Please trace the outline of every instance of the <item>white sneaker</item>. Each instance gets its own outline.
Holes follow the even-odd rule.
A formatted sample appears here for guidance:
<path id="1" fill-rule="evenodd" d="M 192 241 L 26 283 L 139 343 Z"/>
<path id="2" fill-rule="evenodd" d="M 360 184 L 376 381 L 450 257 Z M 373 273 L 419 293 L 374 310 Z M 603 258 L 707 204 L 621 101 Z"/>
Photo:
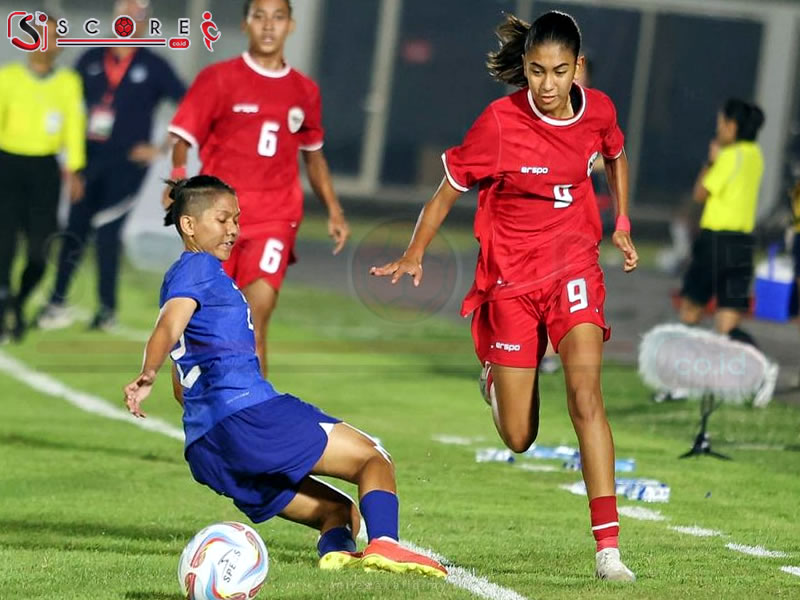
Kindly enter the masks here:
<path id="1" fill-rule="evenodd" d="M 51 303 L 46 305 L 41 311 L 37 319 L 37 325 L 40 329 L 47 330 L 63 329 L 72 325 L 75 321 L 75 316 L 70 308 L 66 306 L 54 304 Z"/>
<path id="2" fill-rule="evenodd" d="M 770 363 L 766 370 L 763 382 L 762 383 L 753 399 L 753 406 L 760 408 L 766 407 L 772 399 L 776 386 L 778 377 L 779 369 L 778 363 Z"/>
<path id="3" fill-rule="evenodd" d="M 618 548 L 607 548 L 596 553 L 596 578 L 612 581 L 621 581 L 632 582 L 636 580 L 634 573 L 623 564 L 621 560 Z"/>

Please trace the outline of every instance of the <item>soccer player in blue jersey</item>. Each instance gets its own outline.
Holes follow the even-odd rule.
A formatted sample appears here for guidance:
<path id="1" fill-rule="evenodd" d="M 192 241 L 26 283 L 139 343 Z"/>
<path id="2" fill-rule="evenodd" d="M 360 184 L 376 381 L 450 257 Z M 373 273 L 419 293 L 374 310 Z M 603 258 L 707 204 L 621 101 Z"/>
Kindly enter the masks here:
<path id="1" fill-rule="evenodd" d="M 321 569 L 337 569 L 352 566 L 396 572 L 415 572 L 444 578 L 447 570 L 437 562 L 398 545 L 398 506 L 393 462 L 378 442 L 354 428 L 291 395 L 279 393 L 260 373 L 250 309 L 243 295 L 222 268 L 239 234 L 239 207 L 234 190 L 217 177 L 200 175 L 170 185 L 172 202 L 164 222 L 175 225 L 185 244 L 185 251 L 166 273 L 161 289 L 159 318 L 148 341 L 141 373 L 124 390 L 127 407 L 136 417 L 144 417 L 141 404 L 150 394 L 157 372 L 169 355 L 173 361 L 173 391 L 182 407 L 185 436 L 185 456 L 195 480 L 232 499 L 237 507 L 256 523 L 279 516 L 320 530 L 318 548 Z M 366 523 L 369 541 L 363 553 L 356 552 L 355 536 L 360 526 L 359 513 L 350 497 L 312 475 L 333 476 L 359 485 L 360 510 Z"/>

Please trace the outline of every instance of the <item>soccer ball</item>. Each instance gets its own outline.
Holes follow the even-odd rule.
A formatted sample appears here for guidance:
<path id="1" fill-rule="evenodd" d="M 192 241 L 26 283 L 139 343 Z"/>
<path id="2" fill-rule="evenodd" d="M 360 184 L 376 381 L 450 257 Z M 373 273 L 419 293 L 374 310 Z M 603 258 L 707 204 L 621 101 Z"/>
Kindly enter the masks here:
<path id="1" fill-rule="evenodd" d="M 249 526 L 236 522 L 223 522 L 208 526 L 197 533 L 185 547 L 179 561 L 178 570 L 179 583 L 187 600 L 250 600 L 256 596 L 267 576 L 269 563 L 267 548 L 258 534 Z"/>
<path id="2" fill-rule="evenodd" d="M 121 37 L 128 37 L 132 35 L 134 31 L 135 26 L 133 21 L 130 17 L 124 16 L 119 16 L 114 22 L 114 30 L 117 35 Z"/>

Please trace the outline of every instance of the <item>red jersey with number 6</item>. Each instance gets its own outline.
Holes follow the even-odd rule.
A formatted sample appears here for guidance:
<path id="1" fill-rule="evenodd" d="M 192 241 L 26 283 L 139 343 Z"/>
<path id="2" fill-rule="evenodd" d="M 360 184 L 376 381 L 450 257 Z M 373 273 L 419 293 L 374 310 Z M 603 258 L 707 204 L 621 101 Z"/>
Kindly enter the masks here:
<path id="1" fill-rule="evenodd" d="M 260 66 L 245 52 L 241 57 L 211 65 L 200 72 L 181 103 L 168 130 L 198 148 L 203 173 L 217 176 L 236 189 L 240 200 L 242 234 L 246 235 L 265 223 L 283 220 L 300 222 L 302 215 L 303 196 L 299 178 L 298 150 L 319 150 L 323 144 L 320 95 L 318 87 L 311 79 L 288 66 L 278 71 L 267 70 Z"/>
<path id="2" fill-rule="evenodd" d="M 479 197 L 473 231 L 480 245 L 475 281 L 462 306 L 462 314 L 467 315 L 486 300 L 515 297 L 541 288 L 551 279 L 569 270 L 598 261 L 602 228 L 590 177 L 594 161 L 601 155 L 609 159 L 617 158 L 623 150 L 624 137 L 617 123 L 615 107 L 609 98 L 599 91 L 574 85 L 571 94 L 575 116 L 564 120 L 549 118 L 538 110 L 527 88 L 492 102 L 472 125 L 461 145 L 447 150 L 442 156 L 448 182 L 461 192 L 478 185 Z"/>

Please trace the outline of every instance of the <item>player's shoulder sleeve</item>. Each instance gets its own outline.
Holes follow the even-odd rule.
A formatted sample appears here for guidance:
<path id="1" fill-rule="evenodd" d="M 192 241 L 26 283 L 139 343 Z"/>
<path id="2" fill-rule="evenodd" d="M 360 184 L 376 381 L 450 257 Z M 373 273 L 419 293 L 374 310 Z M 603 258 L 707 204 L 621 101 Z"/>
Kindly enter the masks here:
<path id="1" fill-rule="evenodd" d="M 168 131 L 176 135 L 195 147 L 203 145 L 212 129 L 213 123 L 219 113 L 219 108 L 222 102 L 223 87 L 221 79 L 223 75 L 222 63 L 211 65 L 202 70 L 197 76 L 179 105 L 177 111 L 168 127 Z"/>
<path id="2" fill-rule="evenodd" d="M 172 266 L 165 276 L 161 291 L 160 307 L 173 298 L 190 298 L 196 301 L 198 305 L 198 310 L 207 302 L 214 292 L 214 284 L 219 274 L 221 267 L 219 260 L 205 252 L 184 254 L 179 261 Z"/>
<path id="3" fill-rule="evenodd" d="M 305 115 L 300 131 L 300 150 L 311 151 L 319 150 L 324 145 L 324 131 L 322 123 L 322 103 L 320 90 L 318 84 L 310 78 L 299 72 L 296 72 L 300 79 L 301 88 L 304 97 L 303 102 L 305 106 Z"/>
<path id="4" fill-rule="evenodd" d="M 739 151 L 733 144 L 720 150 L 716 159 L 703 178 L 702 183 L 703 187 L 712 195 L 716 195 L 720 193 L 736 172 L 740 160 Z"/>
<path id="5" fill-rule="evenodd" d="M 442 159 L 446 176 L 451 186 L 463 193 L 480 181 L 496 174 L 498 167 L 500 152 L 501 128 L 500 119 L 497 113 L 496 102 L 489 105 L 479 116 L 466 133 L 461 145 L 450 148 L 443 153 Z"/>
<path id="6" fill-rule="evenodd" d="M 587 102 L 592 103 L 602 124 L 601 127 L 601 153 L 604 158 L 611 160 L 619 157 L 622 153 L 624 145 L 624 135 L 618 123 L 616 107 L 610 97 L 601 91 L 589 88 L 585 88 L 586 98 Z"/>

